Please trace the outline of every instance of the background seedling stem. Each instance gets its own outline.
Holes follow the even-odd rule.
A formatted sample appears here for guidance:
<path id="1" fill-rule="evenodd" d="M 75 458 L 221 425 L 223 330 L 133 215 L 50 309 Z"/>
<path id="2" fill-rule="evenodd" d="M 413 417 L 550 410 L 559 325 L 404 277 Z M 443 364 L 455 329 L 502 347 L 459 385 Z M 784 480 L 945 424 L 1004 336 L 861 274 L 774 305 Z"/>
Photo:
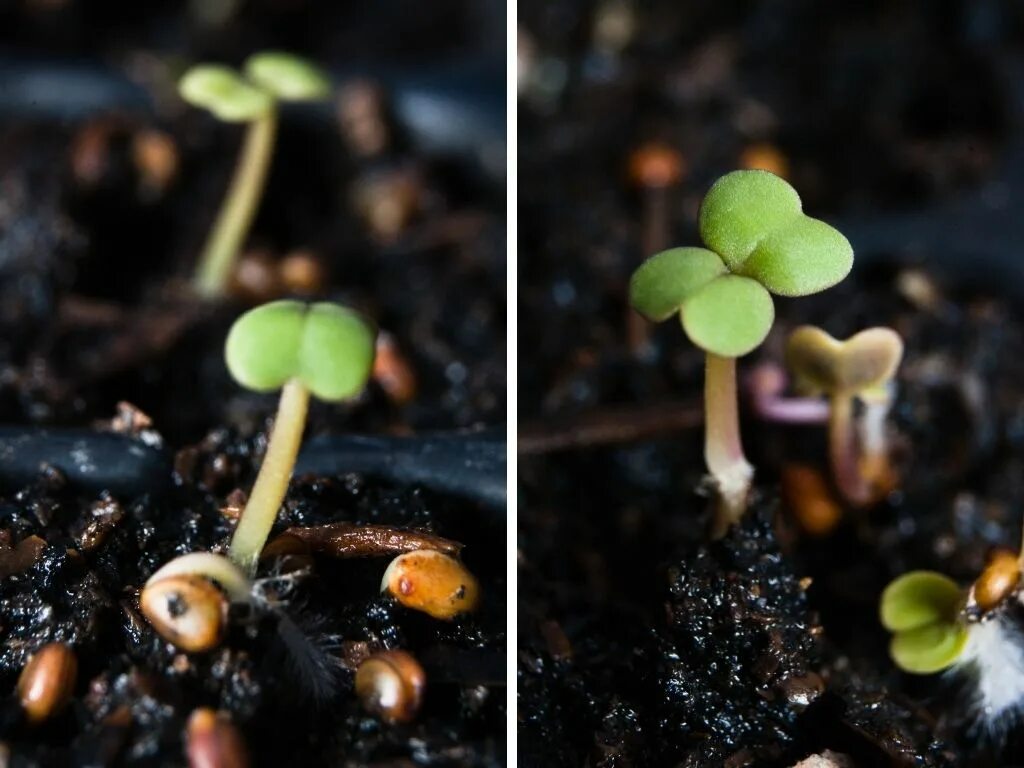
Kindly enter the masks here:
<path id="1" fill-rule="evenodd" d="M 264 115 L 253 120 L 248 126 L 243 147 L 230 186 L 202 252 L 196 279 L 197 290 L 203 297 L 215 297 L 222 292 L 230 276 L 235 258 L 242 246 L 260 204 L 274 147 L 278 120 L 276 107 L 270 107 Z"/>
<path id="2" fill-rule="evenodd" d="M 859 469 L 856 442 L 853 426 L 853 416 L 854 402 L 852 393 L 845 391 L 834 392 L 830 398 L 829 427 L 829 447 L 830 459 L 836 484 L 843 496 L 855 503 L 863 503 L 870 498 L 870 493 Z"/>

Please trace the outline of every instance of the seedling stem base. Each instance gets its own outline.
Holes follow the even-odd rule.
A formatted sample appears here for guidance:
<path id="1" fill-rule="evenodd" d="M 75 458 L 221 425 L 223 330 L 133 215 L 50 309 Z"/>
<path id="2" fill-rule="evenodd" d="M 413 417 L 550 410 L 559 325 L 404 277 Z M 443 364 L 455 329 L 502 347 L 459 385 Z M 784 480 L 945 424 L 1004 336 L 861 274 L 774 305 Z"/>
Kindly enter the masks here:
<path id="1" fill-rule="evenodd" d="M 277 112 L 272 107 L 265 115 L 249 123 L 243 147 L 231 184 L 203 250 L 196 277 L 196 287 L 199 294 L 206 298 L 215 298 L 222 294 L 229 279 L 233 264 L 259 207 L 272 154 L 277 130 Z"/>

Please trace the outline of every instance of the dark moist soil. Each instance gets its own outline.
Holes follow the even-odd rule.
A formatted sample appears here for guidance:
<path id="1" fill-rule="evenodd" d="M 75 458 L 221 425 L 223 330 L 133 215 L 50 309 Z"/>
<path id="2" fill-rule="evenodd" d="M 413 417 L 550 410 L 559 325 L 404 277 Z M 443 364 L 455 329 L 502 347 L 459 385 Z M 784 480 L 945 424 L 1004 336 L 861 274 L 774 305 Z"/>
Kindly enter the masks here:
<path id="1" fill-rule="evenodd" d="M 907 343 L 892 420 L 901 485 L 877 508 L 846 515 L 828 536 L 809 534 L 779 498 L 780 470 L 795 461 L 826 469 L 824 428 L 771 425 L 757 419 L 744 399 L 743 439 L 756 473 L 757 501 L 741 525 L 715 545 L 704 541 L 710 506 L 702 495 L 701 356 L 671 321 L 651 331 L 651 351 L 636 356 L 627 346 L 624 295 L 629 274 L 641 260 L 642 199 L 625 176 L 630 151 L 653 137 L 680 148 L 689 171 L 671 198 L 673 244 L 697 243 L 695 210 L 710 181 L 739 165 L 743 149 L 756 140 L 779 149 L 811 214 L 832 220 L 859 209 L 886 215 L 940 201 L 997 171 L 1011 102 L 996 73 L 1020 26 L 1008 5 L 984 5 L 1001 26 L 985 26 L 978 3 L 946 3 L 941 15 L 921 3 L 891 7 L 761 3 L 746 9 L 714 3 L 655 3 L 640 14 L 631 44 L 618 54 L 598 50 L 591 32 L 602 4 L 528 3 L 522 12 L 529 51 L 557 77 L 520 95 L 520 386 L 519 753 L 522 766 L 583 765 L 788 766 L 825 749 L 849 755 L 856 765 L 985 766 L 1017 764 L 1024 758 L 1018 726 L 998 740 L 972 733 L 965 697 L 938 678 L 901 675 L 887 656 L 888 635 L 877 621 L 877 599 L 888 580 L 912 568 L 936 569 L 966 583 L 976 576 L 993 546 L 1019 547 L 1024 479 L 1024 325 L 998 285 L 970 292 L 918 255 L 932 299 L 908 289 L 902 254 L 859 254 L 853 276 L 817 297 L 776 301 L 778 320 L 764 347 L 739 362 L 742 377 L 764 362 L 780 362 L 785 337 L 798 323 L 816 323 L 839 338 L 874 324 L 894 327 Z M 742 106 L 754 99 L 768 112 L 769 124 L 752 130 Z M 963 31 L 968 18 L 986 38 L 987 51 Z M 967 269 L 984 284 L 984 264 Z"/>
<path id="2" fill-rule="evenodd" d="M 110 419 L 125 400 L 153 418 L 151 435 L 177 457 L 165 483 L 117 495 L 74 487 L 59 470 L 46 469 L 27 487 L 0 487 L 0 534 L 12 545 L 37 535 L 46 543 L 31 566 L 0 581 L 0 744 L 13 765 L 181 765 L 185 722 L 197 706 L 221 708 L 239 728 L 255 765 L 502 765 L 505 751 L 505 516 L 471 500 L 355 474 L 295 478 L 277 528 L 343 521 L 433 533 L 463 543 L 463 560 L 481 582 L 484 598 L 479 612 L 444 623 L 410 611 L 378 593 L 387 558 L 339 560 L 317 555 L 307 577 L 265 583 L 279 610 L 233 617 L 227 640 L 213 653 L 182 655 L 159 639 L 139 612 L 136 592 L 152 571 L 175 555 L 225 544 L 234 524 L 223 511 L 233 491 L 251 488 L 277 398 L 245 392 L 228 377 L 221 352 L 229 324 L 254 301 L 234 295 L 213 306 L 198 306 L 183 291 L 234 164 L 242 133 L 194 110 L 160 109 L 153 115 L 114 110 L 75 121 L 5 112 L 0 120 L 0 425 L 85 428 Z M 360 158 L 344 143 L 331 105 L 321 110 L 285 110 L 267 191 L 249 242 L 277 259 L 296 247 L 311 250 L 328 275 L 312 297 L 343 302 L 367 312 L 389 335 L 415 378 L 410 397 L 394 396 L 376 380 L 355 404 L 312 406 L 307 434 L 404 433 L 503 425 L 505 410 L 504 183 L 482 165 L 471 135 L 462 151 L 422 149 L 432 143 L 391 116 L 389 146 L 374 158 Z M 0 10 L 0 28 L 19 55 L 38 63 L 101 61 L 116 70 L 141 57 L 159 67 L 174 56 L 240 59 L 259 46 L 290 47 L 338 67 L 336 50 L 350 50 L 354 68 L 401 47 L 384 32 L 381 18 L 324 4 L 252 4 L 223 30 L 198 30 L 180 8 L 157 3 L 146 14 L 110 14 L 96 4 L 73 1 L 49 13 L 32 3 Z M 420 714 L 408 725 L 386 726 L 363 711 L 353 691 L 353 664 L 366 652 L 401 647 L 422 661 L 428 690 Z M 29 654 L 49 640 L 69 643 L 78 657 L 78 681 L 68 710 L 41 727 L 25 724 L 13 690 Z M 418 23 L 413 13 L 386 26 L 407 41 L 394 61 L 373 61 L 377 70 L 477 55 L 481 19 L 458 3 L 440 3 L 442 26 Z M 389 238 L 374 233 L 352 198 L 371 176 L 397 169 L 416 173 L 421 204 L 407 226 Z M 180 167 L 172 183 L 154 192 L 145 188 L 129 151 L 135 135 L 161 130 L 175 145 Z M 445 93 L 456 102 L 465 95 L 454 86 Z M 81 168 L 97 171 L 85 183 Z"/>

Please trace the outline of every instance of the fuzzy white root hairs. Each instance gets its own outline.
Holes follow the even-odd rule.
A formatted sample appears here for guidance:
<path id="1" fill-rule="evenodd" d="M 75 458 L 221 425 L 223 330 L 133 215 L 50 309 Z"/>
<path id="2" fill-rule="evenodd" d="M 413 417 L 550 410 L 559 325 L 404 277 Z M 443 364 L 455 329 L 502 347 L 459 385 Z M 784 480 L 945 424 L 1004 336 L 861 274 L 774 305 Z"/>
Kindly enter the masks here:
<path id="1" fill-rule="evenodd" d="M 974 719 L 973 728 L 998 739 L 1020 719 L 1024 711 L 1024 634 L 1016 618 L 1016 611 L 1004 611 L 986 620 L 969 626 L 967 642 L 963 654 L 951 670 L 951 674 L 966 677 L 970 701 L 968 707 Z"/>

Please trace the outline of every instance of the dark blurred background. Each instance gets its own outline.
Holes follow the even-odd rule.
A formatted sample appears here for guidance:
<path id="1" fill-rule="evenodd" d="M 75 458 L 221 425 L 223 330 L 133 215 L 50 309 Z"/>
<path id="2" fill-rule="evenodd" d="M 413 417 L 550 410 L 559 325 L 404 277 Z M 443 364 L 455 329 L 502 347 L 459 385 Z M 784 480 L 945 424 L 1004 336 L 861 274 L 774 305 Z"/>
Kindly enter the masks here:
<path id="1" fill-rule="evenodd" d="M 545 126 L 554 116 L 565 125 L 560 137 L 584 151 L 605 147 L 590 163 L 599 167 L 619 162 L 637 143 L 654 137 L 672 141 L 684 154 L 689 179 L 698 187 L 724 170 L 751 161 L 757 151 L 774 153 L 811 207 L 840 210 L 914 204 L 984 180 L 998 168 L 1012 130 L 1019 93 L 1024 9 L 1019 3 L 996 0 L 904 0 L 880 2 L 637 2 L 626 0 L 527 2 L 520 3 L 520 65 L 523 71 L 521 127 L 526 168 L 542 147 Z"/>
<path id="2" fill-rule="evenodd" d="M 523 416 L 598 397 L 584 392 L 551 394 L 550 382 L 561 378 L 568 338 L 605 350 L 618 331 L 595 320 L 625 312 L 625 286 L 632 271 L 649 253 L 671 245 L 697 242 L 696 219 L 700 199 L 717 176 L 739 167 L 766 168 L 786 177 L 799 190 L 807 210 L 838 225 L 854 244 L 857 268 L 898 259 L 949 271 L 964 283 L 983 282 L 1019 297 L 1024 294 L 1024 266 L 1016 254 L 1024 233 L 1024 145 L 1020 123 L 1024 102 L 1024 5 L 1006 0 L 887 0 L 883 2 L 761 2 L 596 0 L 523 1 L 519 13 L 519 317 L 547 317 L 547 324 L 520 323 L 521 399 Z"/>

